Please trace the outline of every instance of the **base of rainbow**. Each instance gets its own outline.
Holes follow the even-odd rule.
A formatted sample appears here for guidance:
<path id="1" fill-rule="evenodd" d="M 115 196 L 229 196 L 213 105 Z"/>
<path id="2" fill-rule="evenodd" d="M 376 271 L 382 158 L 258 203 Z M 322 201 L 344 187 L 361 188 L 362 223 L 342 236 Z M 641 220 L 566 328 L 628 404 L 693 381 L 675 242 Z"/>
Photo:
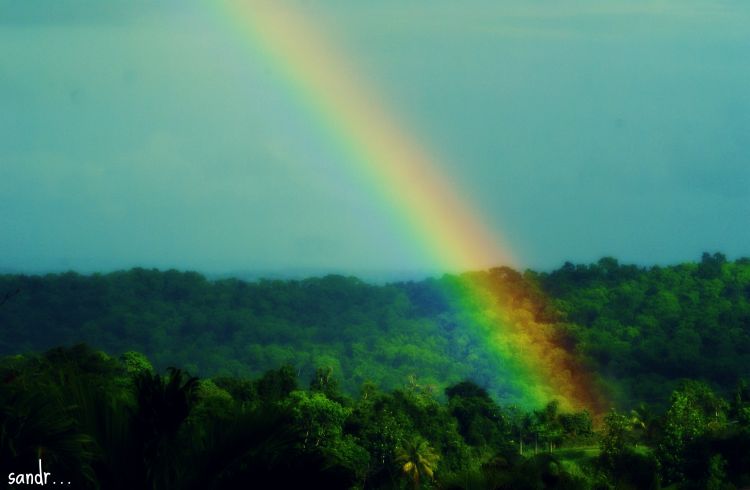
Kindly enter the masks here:
<path id="1" fill-rule="evenodd" d="M 556 324 L 537 320 L 535 312 L 544 310 L 544 306 L 519 290 L 514 290 L 513 281 L 524 282 L 519 273 L 508 268 L 502 267 L 483 272 L 467 273 L 450 279 L 447 293 L 463 327 L 472 330 L 481 341 L 482 347 L 497 361 L 498 371 L 511 378 L 502 382 L 510 389 L 509 396 L 528 408 L 538 408 L 553 400 L 559 401 L 561 409 L 572 411 L 587 410 L 593 415 L 599 415 L 607 409 L 609 404 L 598 384 L 596 377 L 584 368 L 584 364 L 571 350 L 570 342 Z"/>

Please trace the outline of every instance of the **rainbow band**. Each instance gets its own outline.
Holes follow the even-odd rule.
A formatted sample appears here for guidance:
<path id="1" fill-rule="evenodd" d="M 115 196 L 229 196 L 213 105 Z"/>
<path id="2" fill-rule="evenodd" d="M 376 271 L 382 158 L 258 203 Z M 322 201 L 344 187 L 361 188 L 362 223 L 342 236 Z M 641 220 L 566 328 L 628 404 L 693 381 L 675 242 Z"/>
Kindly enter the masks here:
<path id="1" fill-rule="evenodd" d="M 434 261 L 446 270 L 458 271 L 476 269 L 499 263 L 512 263 L 508 250 L 488 230 L 472 209 L 443 175 L 435 159 L 401 127 L 367 82 L 356 78 L 356 72 L 313 25 L 296 10 L 285 5 L 283 0 L 229 0 L 216 3 L 223 16 L 233 23 L 244 41 L 264 52 L 270 65 L 282 76 L 290 91 L 316 115 L 351 164 L 370 181 L 386 203 L 399 213 L 412 237 Z M 466 281 L 459 300 L 467 312 L 472 312 L 472 323 L 481 328 L 490 348 L 513 374 L 515 383 L 527 403 L 537 405 L 556 397 L 565 408 L 585 408 L 596 411 L 592 389 L 584 384 L 582 373 L 574 373 L 577 365 L 569 354 L 555 344 L 548 329 L 523 327 L 512 318 L 514 312 L 501 309 L 481 281 Z"/>
<path id="2" fill-rule="evenodd" d="M 503 273 L 492 270 L 488 272 L 467 274 L 460 278 L 452 292 L 466 318 L 465 324 L 478 331 L 486 349 L 499 359 L 505 373 L 513 377 L 507 384 L 514 388 L 516 396 L 515 401 L 527 407 L 539 407 L 554 399 L 558 400 L 562 408 L 568 410 L 587 410 L 594 416 L 602 415 L 609 404 L 601 391 L 595 388 L 594 378 L 569 351 L 555 326 L 535 320 L 533 311 L 543 306 L 538 304 L 513 304 L 514 293 L 507 291 L 507 283 L 497 276 Z"/>

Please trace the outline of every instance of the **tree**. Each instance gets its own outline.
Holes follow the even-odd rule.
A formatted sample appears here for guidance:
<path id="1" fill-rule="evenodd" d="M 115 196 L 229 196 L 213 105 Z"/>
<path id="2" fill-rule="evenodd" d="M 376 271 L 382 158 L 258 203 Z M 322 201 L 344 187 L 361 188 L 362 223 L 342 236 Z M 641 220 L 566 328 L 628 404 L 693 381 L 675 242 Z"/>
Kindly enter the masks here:
<path id="1" fill-rule="evenodd" d="M 468 444 L 475 446 L 489 445 L 497 448 L 504 444 L 509 430 L 509 424 L 501 410 L 484 389 L 469 381 L 465 381 L 447 388 L 445 392 L 449 400 L 449 411 L 457 419 L 459 431 Z"/>
<path id="2" fill-rule="evenodd" d="M 726 423 L 726 403 L 715 395 L 708 386 L 702 383 L 691 381 L 684 384 L 682 388 L 673 392 L 670 406 L 665 417 L 664 434 L 657 447 L 657 456 L 662 466 L 665 482 L 678 482 L 684 479 L 684 451 L 688 445 L 702 435 L 710 431 L 719 431 Z"/>
<path id="3" fill-rule="evenodd" d="M 735 487 L 726 484 L 726 461 L 721 457 L 723 456 L 717 454 L 710 458 L 708 475 L 705 484 L 706 490 L 726 490 L 730 488 L 734 488 Z"/>
<path id="4" fill-rule="evenodd" d="M 698 270 L 700 276 L 706 279 L 711 279 L 720 277 L 723 265 L 727 262 L 726 257 L 723 253 L 718 253 L 710 254 L 704 251 Z"/>
<path id="5" fill-rule="evenodd" d="M 418 437 L 403 442 L 401 446 L 396 450 L 396 460 L 401 466 L 402 471 L 412 482 L 415 488 L 419 488 L 421 478 L 424 475 L 433 480 L 435 470 L 440 456 L 434 452 L 427 441 L 422 438 Z"/>
<path id="6" fill-rule="evenodd" d="M 12 472 L 35 469 L 39 458 L 44 460 L 45 468 L 58 473 L 63 473 L 79 487 L 92 488 L 94 481 L 92 466 L 94 444 L 90 436 L 81 432 L 76 420 L 72 417 L 70 408 L 64 406 L 57 400 L 59 393 L 53 395 L 37 386 L 31 389 L 2 383 L 0 387 L 0 470 L 5 478 Z"/>
<path id="7" fill-rule="evenodd" d="M 659 418 L 654 409 L 645 403 L 641 403 L 631 410 L 629 416 L 631 427 L 636 441 L 641 441 L 647 444 L 653 443 L 659 428 Z"/>
<path id="8" fill-rule="evenodd" d="M 142 372 L 135 380 L 137 407 L 133 417 L 133 434 L 143 459 L 140 478 L 144 487 L 168 486 L 172 477 L 171 468 L 175 462 L 175 453 L 179 448 L 176 439 L 178 432 L 189 415 L 196 401 L 197 378 L 191 377 L 179 369 L 170 368 L 166 377 L 146 371 Z"/>
<path id="9" fill-rule="evenodd" d="M 530 415 L 516 406 L 511 406 L 507 408 L 509 424 L 513 433 L 518 435 L 518 444 L 519 448 L 518 453 L 523 456 L 524 453 L 524 444 L 525 438 L 531 431 L 532 420 Z"/>
<path id="10" fill-rule="evenodd" d="M 145 372 L 153 373 L 154 369 L 151 363 L 144 354 L 134 351 L 130 351 L 123 353 L 120 359 L 127 372 L 132 375 L 137 376 Z"/>
<path id="11" fill-rule="evenodd" d="M 629 434 L 633 424 L 629 418 L 613 409 L 605 416 L 604 423 L 604 433 L 600 442 L 601 458 L 606 467 L 613 468 L 617 459 L 623 455 L 630 446 L 630 441 Z"/>
<path id="12" fill-rule="evenodd" d="M 575 441 L 581 438 L 590 438 L 593 434 L 593 420 L 589 412 L 584 410 L 584 411 L 572 413 L 563 413 L 558 416 L 558 419 L 565 436 Z"/>
<path id="13" fill-rule="evenodd" d="M 292 414 L 294 423 L 302 433 L 302 450 L 312 450 L 319 447 L 329 445 L 336 439 L 341 437 L 343 423 L 352 410 L 342 407 L 338 402 L 328 399 L 323 393 L 315 392 L 294 391 L 289 396 L 285 403 Z"/>
<path id="14" fill-rule="evenodd" d="M 284 364 L 281 368 L 267 371 L 255 384 L 255 389 L 259 397 L 267 403 L 274 403 L 282 400 L 292 392 L 297 389 L 297 375 L 293 366 Z"/>
<path id="15" fill-rule="evenodd" d="M 548 445 L 548 451 L 551 453 L 554 446 L 562 440 L 563 432 L 563 428 L 560 422 L 559 403 L 556 399 L 548 403 L 540 413 L 540 418 L 542 429 L 542 434 Z"/>
<path id="16" fill-rule="evenodd" d="M 600 444 L 601 451 L 599 461 L 606 475 L 613 480 L 614 488 L 660 489 L 656 459 L 650 454 L 635 450 L 633 446 L 633 421 L 631 417 L 613 410 L 605 416 L 605 425 Z"/>
<path id="17" fill-rule="evenodd" d="M 330 367 L 318 367 L 314 376 L 310 383 L 310 390 L 323 393 L 327 397 L 332 400 L 340 401 L 342 399 L 337 379 L 333 375 L 333 368 L 329 366 Z"/>
<path id="18" fill-rule="evenodd" d="M 548 448 L 548 452 L 552 452 L 553 446 L 561 441 L 563 434 L 563 427 L 558 416 L 559 402 L 553 400 L 539 410 L 535 410 L 530 414 L 528 426 L 528 432 L 534 436 L 534 451 L 537 455 L 539 448 L 539 442 L 546 443 Z"/>

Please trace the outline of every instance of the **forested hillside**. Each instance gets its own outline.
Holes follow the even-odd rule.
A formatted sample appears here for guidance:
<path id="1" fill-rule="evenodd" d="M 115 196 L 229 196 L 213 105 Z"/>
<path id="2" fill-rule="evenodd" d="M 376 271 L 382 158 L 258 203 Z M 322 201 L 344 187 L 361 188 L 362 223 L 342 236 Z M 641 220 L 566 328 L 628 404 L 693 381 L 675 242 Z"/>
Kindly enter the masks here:
<path id="1" fill-rule="evenodd" d="M 432 390 L 415 382 L 388 392 L 368 383 L 351 396 L 340 391 L 337 376 L 322 368 L 307 379 L 298 377 L 293 366 L 283 366 L 255 379 L 224 377 L 197 379 L 178 369 L 156 373 L 144 355 L 129 351 L 118 359 L 79 344 L 70 349 L 56 348 L 41 355 L 11 356 L 0 360 L 0 471 L 14 488 L 25 488 L 40 463 L 54 480 L 74 489 L 202 489 L 267 488 L 386 489 L 424 488 L 461 490 L 622 489 L 655 490 L 666 487 L 676 490 L 747 488 L 750 483 L 750 388 L 740 384 L 727 399 L 716 395 L 707 385 L 693 381 L 681 383 L 664 408 L 655 410 L 644 405 L 627 412 L 611 410 L 596 426 L 587 412 L 565 412 L 553 401 L 533 411 L 496 403 L 482 388 L 467 380 L 447 387 L 441 401 Z"/>
<path id="2" fill-rule="evenodd" d="M 750 260 L 727 261 L 721 254 L 706 255 L 698 262 L 666 267 L 641 268 L 606 258 L 592 265 L 565 265 L 549 274 L 500 268 L 476 274 L 377 286 L 349 277 L 334 276 L 296 281 L 210 281 L 197 273 L 138 269 L 93 276 L 70 273 L 41 276 L 0 275 L 0 294 L 9 296 L 0 310 L 0 354 L 15 354 L 83 342 L 116 355 L 132 349 L 146 354 L 160 370 L 176 364 L 197 375 L 256 376 L 285 364 L 294 365 L 301 377 L 312 375 L 318 367 L 330 368 L 342 381 L 344 390 L 355 394 L 366 380 L 387 389 L 398 388 L 411 378 L 438 391 L 463 379 L 472 379 L 501 402 L 513 402 L 497 364 L 452 298 L 455 283 L 481 276 L 509 309 L 523 312 L 530 329 L 540 324 L 553 325 L 568 347 L 598 376 L 615 402 L 626 407 L 643 402 L 665 404 L 680 378 L 701 379 L 723 394 L 734 388 L 739 378 L 750 375 Z"/>
<path id="3" fill-rule="evenodd" d="M 750 261 L 705 254 L 700 262 L 642 269 L 606 258 L 592 265 L 566 265 L 550 274 L 504 268 L 379 287 L 339 275 L 298 281 L 210 281 L 199 274 L 138 269 L 101 275 L 0 276 L 0 463 L 0 472 L 18 486 L 25 484 L 41 458 L 45 469 L 76 488 L 224 488 L 253 487 L 517 489 L 729 489 L 750 486 L 750 391 L 746 382 L 750 361 Z M 468 283 L 491 295 L 506 319 L 528 329 L 551 329 L 556 345 L 566 346 L 612 400 L 612 409 L 600 414 L 566 410 L 554 399 L 536 407 L 514 405 L 512 386 L 492 352 L 460 292 Z"/>
<path id="4" fill-rule="evenodd" d="M 601 375 L 617 382 L 613 385 L 632 402 L 663 403 L 680 378 L 706 380 L 727 394 L 741 377 L 750 378 L 750 260 L 744 258 L 729 263 L 722 254 L 704 254 L 701 261 L 668 267 L 643 268 L 619 265 L 615 259 L 607 258 L 588 266 L 568 264 L 549 274 L 526 274 L 530 280 L 540 282 L 578 342 L 577 348 L 589 359 Z"/>

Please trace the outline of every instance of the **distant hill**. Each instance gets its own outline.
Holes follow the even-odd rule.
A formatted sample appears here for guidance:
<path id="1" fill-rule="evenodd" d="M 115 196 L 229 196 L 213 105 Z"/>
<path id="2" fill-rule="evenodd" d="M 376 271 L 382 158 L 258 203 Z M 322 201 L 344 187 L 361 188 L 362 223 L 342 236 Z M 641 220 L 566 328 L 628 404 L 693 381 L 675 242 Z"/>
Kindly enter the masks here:
<path id="1" fill-rule="evenodd" d="M 502 368 L 451 301 L 450 286 L 457 276 L 373 286 L 354 277 L 330 276 L 300 280 L 209 280 L 198 273 L 134 269 L 101 275 L 53 274 L 42 276 L 0 274 L 0 296 L 17 289 L 21 291 L 0 308 L 0 354 L 12 354 L 83 342 L 114 354 L 132 350 L 144 352 L 157 367 L 182 366 L 197 374 L 255 376 L 284 364 L 296 366 L 301 376 L 312 375 L 317 366 L 331 367 L 345 389 L 355 393 L 366 380 L 388 389 L 405 384 L 411 375 L 439 389 L 467 378 L 476 381 L 502 402 L 514 402 L 514 396 Z M 527 309 L 534 321 L 552 325 L 569 341 L 569 348 L 607 384 L 611 396 L 623 406 L 642 401 L 663 404 L 679 378 L 703 379 L 725 394 L 734 387 L 740 377 L 750 377 L 750 260 L 727 261 L 721 254 L 705 254 L 700 262 L 648 268 L 620 264 L 610 257 L 589 265 L 568 264 L 550 273 L 503 271 L 499 299 Z"/>

